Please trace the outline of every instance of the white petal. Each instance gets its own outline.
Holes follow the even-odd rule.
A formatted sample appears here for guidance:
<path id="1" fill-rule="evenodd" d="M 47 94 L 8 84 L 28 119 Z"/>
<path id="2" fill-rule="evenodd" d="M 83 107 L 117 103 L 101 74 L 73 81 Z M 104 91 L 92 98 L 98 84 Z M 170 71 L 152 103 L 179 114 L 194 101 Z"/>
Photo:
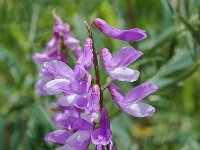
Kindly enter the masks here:
<path id="1" fill-rule="evenodd" d="M 142 103 L 135 103 L 137 104 L 125 105 L 121 104 L 120 106 L 123 111 L 124 112 L 135 117 L 145 117 L 152 116 L 155 111 L 155 108 L 150 105 Z"/>
<path id="2" fill-rule="evenodd" d="M 59 93 L 65 91 L 67 91 L 68 90 L 69 80 L 65 79 L 55 79 L 53 80 L 52 80 L 48 82 L 47 83 L 44 88 L 46 91 L 52 94 Z"/>
<path id="3" fill-rule="evenodd" d="M 139 76 L 140 72 L 139 74 L 139 71 L 130 69 L 131 68 L 123 67 L 118 67 L 113 70 L 108 69 L 108 72 L 112 79 L 117 79 L 115 80 L 121 81 L 132 82 L 137 80 Z"/>
<path id="4" fill-rule="evenodd" d="M 76 101 L 79 97 L 77 94 L 71 94 L 73 95 L 68 95 L 60 98 L 58 99 L 58 103 L 62 106 L 73 106 Z"/>

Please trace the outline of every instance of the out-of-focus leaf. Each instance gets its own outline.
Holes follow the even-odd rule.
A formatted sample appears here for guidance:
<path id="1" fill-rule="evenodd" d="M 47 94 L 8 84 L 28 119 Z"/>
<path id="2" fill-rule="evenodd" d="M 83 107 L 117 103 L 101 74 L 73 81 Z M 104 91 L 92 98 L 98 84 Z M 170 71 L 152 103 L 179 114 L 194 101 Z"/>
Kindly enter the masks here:
<path id="1" fill-rule="evenodd" d="M 145 52 L 146 56 L 148 54 L 153 54 L 152 52 L 159 48 L 163 47 L 163 46 L 175 37 L 176 37 L 181 30 L 184 30 L 182 29 L 178 29 L 178 30 L 174 27 L 169 27 L 168 29 L 164 29 L 166 30 L 164 31 L 154 39 L 153 39 L 150 41 L 143 43 L 143 45 L 140 45 L 139 49 L 140 49 Z"/>
<path id="2" fill-rule="evenodd" d="M 6 70 L 10 73 L 12 77 L 15 82 L 18 82 L 20 78 L 20 69 L 17 62 L 18 62 L 16 58 L 14 57 L 12 53 L 10 53 L 7 49 L 0 47 L 0 63 L 1 61 L 0 68 L 2 64 L 2 67 L 5 67 L 6 65 Z"/>
<path id="3" fill-rule="evenodd" d="M 174 12 L 174 10 L 169 0 L 161 0 L 161 1 L 166 12 L 170 15 L 172 15 Z"/>
<path id="4" fill-rule="evenodd" d="M 132 124 L 130 118 L 122 114 L 121 114 L 116 117 L 116 118 L 111 121 L 111 128 L 113 132 L 114 145 L 115 145 L 115 143 L 119 150 L 120 149 L 134 150 L 134 146 L 133 143 L 134 143 L 129 130 L 130 130 L 130 125 Z"/>
<path id="5" fill-rule="evenodd" d="M 192 23 L 190 23 L 183 17 L 179 15 L 176 16 L 179 18 L 179 19 L 185 26 L 193 36 L 196 41 L 196 42 L 200 43 L 200 39 L 199 41 L 200 38 L 200 35 L 198 31 L 198 30 L 195 29 L 191 24 Z"/>
<path id="6" fill-rule="evenodd" d="M 6 120 L 4 118 L 0 117 L 0 138 L 1 136 L 0 141 L 1 145 L 0 143 L 0 149 L 3 150 L 4 149 L 5 137 L 5 128 Z"/>
<path id="7" fill-rule="evenodd" d="M 192 65 L 194 61 L 193 56 L 193 55 L 192 51 L 188 51 L 190 50 L 186 51 L 179 52 L 168 61 L 168 63 L 162 66 L 156 74 L 156 75 L 149 80 L 154 82 L 159 80 L 160 78 L 168 76 L 168 75 L 173 73 L 177 71 L 179 71 Z"/>

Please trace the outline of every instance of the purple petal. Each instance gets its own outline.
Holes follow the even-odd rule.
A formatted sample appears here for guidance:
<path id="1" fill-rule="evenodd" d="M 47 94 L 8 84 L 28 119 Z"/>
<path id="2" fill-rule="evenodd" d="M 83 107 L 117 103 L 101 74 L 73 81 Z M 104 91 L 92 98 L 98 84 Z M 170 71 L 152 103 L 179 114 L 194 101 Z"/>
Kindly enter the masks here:
<path id="1" fill-rule="evenodd" d="M 80 46 L 80 44 L 79 40 L 76 39 L 72 37 L 70 37 L 66 39 L 66 43 L 68 47 L 69 47 L 72 52 L 78 47 Z"/>
<path id="2" fill-rule="evenodd" d="M 111 53 L 110 52 L 107 48 L 103 48 L 101 51 L 101 53 L 103 64 L 105 68 L 107 67 L 112 57 Z"/>
<path id="3" fill-rule="evenodd" d="M 56 149 L 57 150 L 87 150 L 90 142 L 90 132 L 86 131 L 77 131 L 77 132 L 73 134 L 73 135 L 68 138 L 65 145 L 61 147 Z"/>
<path id="4" fill-rule="evenodd" d="M 86 68 L 90 67 L 90 66 L 92 63 L 93 54 L 92 53 L 93 42 L 91 38 L 87 38 L 85 42 L 84 49 L 83 57 L 82 60 L 81 64 Z"/>
<path id="5" fill-rule="evenodd" d="M 48 94 L 44 89 L 44 85 L 45 87 L 46 82 L 42 80 L 40 80 L 36 83 L 35 88 L 37 93 L 43 96 L 49 95 Z"/>
<path id="6" fill-rule="evenodd" d="M 108 137 L 110 137 L 110 133 L 109 135 L 107 135 L 107 131 L 110 130 L 110 122 L 108 117 L 108 113 L 106 109 L 104 107 L 101 111 L 100 127 L 100 129 L 101 135 L 107 138 Z"/>
<path id="7" fill-rule="evenodd" d="M 142 103 L 135 103 L 137 104 L 133 103 L 135 104 L 126 105 L 120 104 L 120 107 L 124 113 L 131 115 L 135 117 L 145 117 L 152 116 L 155 111 L 155 108 L 150 105 Z"/>
<path id="8" fill-rule="evenodd" d="M 90 89 L 92 79 L 90 74 L 87 74 L 83 77 L 85 78 L 81 81 L 82 87 L 83 85 L 86 89 L 86 91 L 89 91 L 89 87 Z"/>
<path id="9" fill-rule="evenodd" d="M 78 58 L 82 56 L 83 54 L 81 46 L 80 46 L 76 48 L 73 52 L 74 55 Z"/>
<path id="10" fill-rule="evenodd" d="M 125 41 L 138 41 L 146 38 L 147 36 L 144 30 L 143 30 L 136 28 L 131 29 L 127 30 L 120 30 L 113 27 L 107 23 L 103 20 L 99 18 L 96 18 L 94 21 L 95 26 L 103 33 L 106 35 L 111 37 L 117 39 Z"/>
<path id="11" fill-rule="evenodd" d="M 97 145 L 101 144 L 102 145 L 106 145 L 110 143 L 112 139 L 112 133 L 110 129 L 110 122 L 108 117 L 108 113 L 106 109 L 104 107 L 101 112 L 100 127 L 101 128 L 97 129 L 94 131 L 93 132 L 91 136 L 91 139 L 94 144 Z"/>
<path id="12" fill-rule="evenodd" d="M 113 83 L 111 83 L 108 87 L 109 90 L 113 100 L 117 103 L 115 104 L 118 104 L 124 100 L 124 96 L 121 92 L 119 88 Z"/>
<path id="13" fill-rule="evenodd" d="M 72 117 L 71 116 L 65 119 L 64 117 L 61 122 L 62 126 L 64 126 L 64 127 L 69 129 L 70 131 L 71 129 L 78 130 L 92 130 L 93 128 L 93 124 L 90 123 L 80 118 Z"/>
<path id="14" fill-rule="evenodd" d="M 132 82 L 137 80 L 139 76 L 140 72 L 139 74 L 139 71 L 130 69 L 131 68 L 123 67 L 117 67 L 117 68 L 110 70 L 112 69 L 107 69 L 108 72 L 110 76 L 113 80 L 115 79 L 119 81 Z"/>
<path id="15" fill-rule="evenodd" d="M 124 101 L 124 105 L 125 103 L 127 104 L 132 103 L 136 103 L 138 102 L 150 94 L 156 91 L 157 90 L 157 86 L 151 83 L 144 83 L 136 87 L 129 91 L 127 95 L 126 94 Z"/>
<path id="16" fill-rule="evenodd" d="M 106 145 L 110 143 L 112 138 L 112 134 L 110 130 L 108 130 L 106 131 L 107 137 L 102 136 L 100 132 L 100 129 L 99 128 L 97 129 L 96 130 L 92 132 L 91 137 L 91 142 L 92 140 L 93 144 L 98 145 Z"/>
<path id="17" fill-rule="evenodd" d="M 35 62 L 35 63 L 40 64 L 41 64 L 48 60 L 49 59 L 47 53 L 34 53 L 33 58 Z"/>
<path id="18" fill-rule="evenodd" d="M 76 101 L 79 97 L 77 94 L 72 94 L 68 95 L 61 97 L 58 99 L 58 103 L 62 106 L 66 106 L 64 107 L 69 106 L 73 106 L 74 105 Z"/>
<path id="19" fill-rule="evenodd" d="M 112 58 L 109 63 L 107 67 L 111 68 L 122 67 L 126 67 L 141 56 L 143 53 L 134 49 L 134 48 L 130 46 L 126 46 L 126 47 L 121 48 Z"/>
<path id="20" fill-rule="evenodd" d="M 76 80 L 72 80 L 74 81 L 71 81 L 69 85 L 70 87 L 69 86 L 69 91 L 71 91 L 73 93 L 80 94 L 78 95 L 83 95 L 87 94 L 87 90 L 85 86 L 80 83 L 79 84 Z"/>
<path id="21" fill-rule="evenodd" d="M 55 142 L 61 144 L 66 144 L 66 140 L 74 133 L 69 131 L 63 130 L 56 130 L 56 131 L 48 133 L 45 137 L 44 140 L 50 142 Z"/>
<path id="22" fill-rule="evenodd" d="M 55 51 L 59 48 L 59 39 L 58 39 L 55 37 L 54 37 L 47 43 L 46 47 L 48 54 Z"/>
<path id="23" fill-rule="evenodd" d="M 72 69 L 69 66 L 62 62 L 60 61 L 55 60 L 48 62 L 44 63 L 44 69 L 47 70 L 56 77 L 62 77 L 64 78 L 69 79 L 73 78 L 74 74 Z"/>
<path id="24" fill-rule="evenodd" d="M 78 98 L 75 104 L 75 106 L 81 109 L 85 110 L 87 106 L 88 102 L 87 98 L 80 97 L 79 100 Z"/>
<path id="25" fill-rule="evenodd" d="M 98 118 L 98 113 L 88 113 L 86 112 L 81 114 L 81 118 L 91 123 L 94 123 Z"/>
<path id="26" fill-rule="evenodd" d="M 99 108 L 100 94 L 100 90 L 98 85 L 93 85 L 92 89 L 91 90 L 91 94 L 88 105 L 87 110 L 92 113 L 94 112 L 98 113 L 99 112 Z"/>
<path id="27" fill-rule="evenodd" d="M 74 68 L 74 79 L 78 82 L 80 82 L 86 74 L 87 72 L 84 67 L 79 63 L 81 62 L 77 62 Z M 80 60 L 79 58 L 78 61 Z"/>

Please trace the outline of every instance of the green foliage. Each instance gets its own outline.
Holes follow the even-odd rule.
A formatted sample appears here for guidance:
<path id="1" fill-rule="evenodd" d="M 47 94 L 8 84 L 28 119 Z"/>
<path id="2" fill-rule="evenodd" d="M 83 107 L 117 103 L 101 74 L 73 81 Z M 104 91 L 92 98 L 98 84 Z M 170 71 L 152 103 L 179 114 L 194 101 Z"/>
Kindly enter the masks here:
<path id="1" fill-rule="evenodd" d="M 0 138 L 0 149 L 4 150 L 32 150 L 55 149 L 58 145 L 51 143 L 43 142 L 44 135 L 54 129 L 50 121 L 50 111 L 48 105 L 56 98 L 48 97 L 39 97 L 34 90 L 34 85 L 38 78 L 38 69 L 32 59 L 32 54 L 37 51 L 44 51 L 45 45 L 51 37 L 51 33 L 54 20 L 51 14 L 52 9 L 56 9 L 58 14 L 67 22 L 71 25 L 72 30 L 75 37 L 79 38 L 82 44 L 87 36 L 87 32 L 83 23 L 84 20 L 91 22 L 94 18 L 99 17 L 104 19 L 111 24 L 116 27 L 124 29 L 138 26 L 146 30 L 148 34 L 148 38 L 143 41 L 135 43 L 128 43 L 122 42 L 106 37 L 97 30 L 94 31 L 94 37 L 96 49 L 99 50 L 103 47 L 108 47 L 112 52 L 116 52 L 122 46 L 127 45 L 131 45 L 144 52 L 144 55 L 130 67 L 139 69 L 141 73 L 140 79 L 135 83 L 118 83 L 125 93 L 134 86 L 145 81 L 154 82 L 159 86 L 158 92 L 148 98 L 148 102 L 157 108 L 157 111 L 153 117 L 140 119 L 127 116 L 121 113 L 117 107 L 112 101 L 108 92 L 105 93 L 106 105 L 110 111 L 111 123 L 114 139 L 114 144 L 118 146 L 120 150 L 164 150 L 169 149 L 174 150 L 178 149 L 185 150 L 200 150 L 200 122 L 199 118 L 200 96 L 200 82 L 199 78 L 200 74 L 199 68 L 200 64 L 200 1 L 196 0 L 157 0 L 153 1 L 140 0 L 136 1 L 130 0 L 121 0 L 117 1 L 109 0 L 58 0 L 54 1 L 42 0 L 33 1 L 29 0 L 17 1 L 19 0 L 0 0 L 0 17 L 1 21 L 0 28 Z M 109 84 L 110 81 L 101 65 L 100 70 L 103 87 Z M 75 59 L 70 57 L 70 65 L 73 66 Z"/>

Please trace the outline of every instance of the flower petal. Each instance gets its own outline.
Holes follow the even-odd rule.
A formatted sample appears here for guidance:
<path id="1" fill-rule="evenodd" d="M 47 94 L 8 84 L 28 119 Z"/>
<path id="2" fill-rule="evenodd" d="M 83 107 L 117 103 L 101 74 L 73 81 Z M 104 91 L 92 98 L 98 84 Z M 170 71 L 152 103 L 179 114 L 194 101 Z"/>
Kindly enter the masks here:
<path id="1" fill-rule="evenodd" d="M 155 111 L 155 108 L 150 105 L 142 103 L 135 103 L 137 104 L 133 103 L 135 104 L 127 105 L 120 104 L 120 107 L 124 113 L 131 115 L 135 117 L 145 117 L 152 116 Z"/>
<path id="2" fill-rule="evenodd" d="M 48 95 L 48 94 L 44 89 L 44 87 L 46 83 L 44 80 L 41 80 L 37 81 L 37 83 L 35 85 L 36 92 L 41 95 L 44 96 Z"/>
<path id="3" fill-rule="evenodd" d="M 48 60 L 49 58 L 47 54 L 48 53 L 34 53 L 33 58 L 35 62 L 35 63 L 40 64 L 41 64 Z"/>
<path id="4" fill-rule="evenodd" d="M 143 53 L 139 51 L 134 49 L 134 48 L 130 46 L 125 46 L 127 47 L 122 47 L 112 58 L 109 63 L 107 67 L 111 68 L 122 67 L 126 67 L 141 56 Z"/>
<path id="5" fill-rule="evenodd" d="M 69 92 L 69 81 L 66 79 L 56 79 L 52 80 L 48 82 L 47 83 L 44 88 L 46 92 L 47 90 L 48 94 L 54 94 L 64 92 Z"/>
<path id="6" fill-rule="evenodd" d="M 151 83 L 144 83 L 136 87 L 129 91 L 127 95 L 126 95 L 124 100 L 124 104 L 136 103 L 138 102 L 150 94 L 156 91 L 157 90 L 157 86 Z"/>
<path id="7" fill-rule="evenodd" d="M 73 106 L 74 105 L 76 101 L 79 97 L 77 94 L 73 94 L 65 96 L 59 98 L 58 101 L 58 103 L 62 106 L 66 106 L 64 107 L 69 106 Z"/>
<path id="8" fill-rule="evenodd" d="M 73 134 L 73 135 L 68 138 L 65 145 L 56 149 L 57 150 L 87 150 L 90 142 L 90 132 L 88 131 L 77 131 L 77 132 Z"/>
<path id="9" fill-rule="evenodd" d="M 103 48 L 101 51 L 102 61 L 105 68 L 106 68 L 110 61 L 112 57 L 112 56 L 110 52 L 107 48 Z"/>
<path id="10" fill-rule="evenodd" d="M 144 30 L 143 30 L 136 28 L 131 29 L 127 30 L 120 30 L 116 28 L 113 27 L 107 23 L 103 20 L 99 18 L 96 18 L 94 21 L 95 26 L 103 33 L 108 36 L 112 37 L 112 38 L 121 40 L 126 41 L 138 41 L 146 38 L 147 36 Z"/>
<path id="11" fill-rule="evenodd" d="M 91 38 L 87 38 L 85 42 L 84 49 L 83 57 L 82 60 L 81 64 L 86 68 L 90 67 L 90 66 L 92 63 L 93 54 L 92 53 L 92 49 L 93 45 L 92 47 L 93 42 Z"/>
<path id="12" fill-rule="evenodd" d="M 65 42 L 66 42 L 67 46 L 69 47 L 72 52 L 78 47 L 80 46 L 80 41 L 72 37 L 68 37 L 70 38 L 67 38 Z"/>
<path id="13" fill-rule="evenodd" d="M 75 104 L 75 106 L 81 109 L 85 110 L 87 106 L 88 102 L 87 98 L 80 97 L 79 100 L 78 98 Z"/>
<path id="14" fill-rule="evenodd" d="M 78 130 L 92 130 L 93 128 L 93 124 L 90 123 L 83 119 L 70 116 L 71 117 L 65 118 L 63 118 L 61 122 L 62 126 L 69 129 L 70 131 L 71 129 Z"/>
<path id="15" fill-rule="evenodd" d="M 55 142 L 61 144 L 66 144 L 66 140 L 74 133 L 69 131 L 63 130 L 56 130 L 56 131 L 48 133 L 45 137 L 44 140 L 50 142 Z"/>
<path id="16" fill-rule="evenodd" d="M 91 141 L 96 145 L 106 145 L 110 143 L 112 139 L 112 133 L 110 129 L 110 122 L 108 117 L 108 113 L 106 109 L 104 107 L 101 112 L 100 126 L 101 127 L 92 132 L 91 137 Z"/>
<path id="17" fill-rule="evenodd" d="M 86 112 L 81 114 L 81 118 L 91 123 L 95 122 L 97 120 L 99 115 L 97 114 L 99 113 L 88 113 Z"/>
<path id="18" fill-rule="evenodd" d="M 56 77 L 62 77 L 68 79 L 70 79 L 74 77 L 74 74 L 72 69 L 66 64 L 60 61 L 54 60 L 52 61 L 43 63 L 45 64 L 43 65 L 45 70 L 47 70 Z"/>
<path id="19" fill-rule="evenodd" d="M 119 88 L 113 83 L 111 83 L 108 87 L 109 90 L 113 100 L 114 100 L 117 105 L 124 100 L 124 96 L 121 92 Z"/>
<path id="20" fill-rule="evenodd" d="M 107 70 L 109 74 L 112 79 L 115 79 L 119 81 L 132 82 L 137 80 L 139 76 L 140 72 L 139 74 L 139 71 L 130 69 L 131 68 L 123 67 L 118 67 L 112 70 L 110 69 L 107 69 Z"/>

